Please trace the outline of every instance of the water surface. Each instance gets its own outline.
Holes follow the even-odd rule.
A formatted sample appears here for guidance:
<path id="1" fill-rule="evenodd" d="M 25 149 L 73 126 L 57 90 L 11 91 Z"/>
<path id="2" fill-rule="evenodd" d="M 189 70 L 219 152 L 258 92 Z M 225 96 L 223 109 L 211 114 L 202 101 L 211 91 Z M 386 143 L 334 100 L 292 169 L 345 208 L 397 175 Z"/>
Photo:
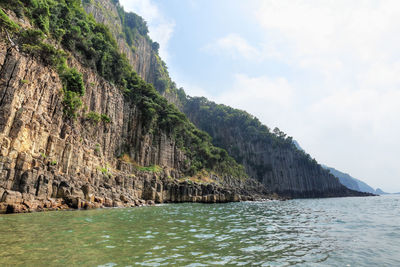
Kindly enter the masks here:
<path id="1" fill-rule="evenodd" d="M 222 204 L 176 204 L 127 209 L 110 209 L 83 211 L 67 211 L 25 214 L 0 215 L 0 266 L 16 265 L 33 266 L 155 266 L 167 265 L 188 266 L 213 266 L 218 265 L 241 266 L 325 266 L 400 266 L 400 196 L 382 196 L 384 197 L 318 199 L 259 202 L 249 202 Z"/>

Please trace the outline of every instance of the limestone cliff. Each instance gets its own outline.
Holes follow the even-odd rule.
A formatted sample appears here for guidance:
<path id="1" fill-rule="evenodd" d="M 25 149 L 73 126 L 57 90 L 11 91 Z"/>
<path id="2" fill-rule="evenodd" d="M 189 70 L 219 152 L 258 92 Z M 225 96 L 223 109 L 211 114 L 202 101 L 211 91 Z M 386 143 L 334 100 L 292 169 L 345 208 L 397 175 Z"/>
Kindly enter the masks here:
<path id="1" fill-rule="evenodd" d="M 96 71 L 83 64 L 73 56 L 69 57 L 68 64 L 82 74 L 86 91 L 82 99 L 82 108 L 78 110 L 76 119 L 68 118 L 64 111 L 64 98 L 63 84 L 57 71 L 33 54 L 22 50 L 2 28 L 0 35 L 0 104 L 0 212 L 21 212 L 39 210 L 69 208 L 85 208 L 142 205 L 146 203 L 179 202 L 187 201 L 200 202 L 219 202 L 247 200 L 266 196 L 267 190 L 255 180 L 227 175 L 222 176 L 209 172 L 192 176 L 187 173 L 192 161 L 177 143 L 175 135 L 160 128 L 150 129 L 144 126 L 143 112 L 135 101 L 125 96 L 121 89 L 102 78 Z M 22 27 L 31 27 L 26 18 L 17 18 L 10 10 L 7 15 Z M 95 120 L 87 114 L 103 114 L 108 120 Z"/>

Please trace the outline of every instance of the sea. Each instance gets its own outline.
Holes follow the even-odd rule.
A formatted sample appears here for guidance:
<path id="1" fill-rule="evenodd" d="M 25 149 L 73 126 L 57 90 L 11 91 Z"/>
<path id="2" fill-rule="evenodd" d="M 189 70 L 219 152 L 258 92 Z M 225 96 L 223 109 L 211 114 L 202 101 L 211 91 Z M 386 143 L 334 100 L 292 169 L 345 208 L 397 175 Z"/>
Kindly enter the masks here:
<path id="1" fill-rule="evenodd" d="M 400 266 L 400 195 L 388 195 L 387 196 L 315 199 L 299 199 L 283 201 L 248 202 L 220 204 L 201 204 L 197 203 L 167 204 L 150 207 L 45 212 L 25 214 L 0 215 L 0 266 Z"/>

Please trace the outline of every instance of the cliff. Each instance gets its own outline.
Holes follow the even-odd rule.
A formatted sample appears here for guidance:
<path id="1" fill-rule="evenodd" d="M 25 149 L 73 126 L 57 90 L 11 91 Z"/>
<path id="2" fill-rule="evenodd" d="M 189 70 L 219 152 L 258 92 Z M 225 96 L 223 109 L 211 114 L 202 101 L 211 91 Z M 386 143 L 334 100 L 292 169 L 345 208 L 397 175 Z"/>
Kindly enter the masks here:
<path id="1" fill-rule="evenodd" d="M 147 82 L 153 84 L 157 91 L 170 102 L 181 108 L 180 93 L 175 84 L 169 76 L 166 64 L 162 60 L 158 54 L 159 44 L 152 41 L 148 35 L 148 31 L 146 23 L 141 17 L 133 13 L 128 13 L 123 10 L 118 1 L 102 0 L 94 0 L 92 1 L 82 1 L 85 11 L 93 16 L 97 22 L 107 25 L 115 38 L 122 53 L 126 55 L 130 63 L 138 74 Z"/>
<path id="2" fill-rule="evenodd" d="M 286 137 L 276 135 L 272 133 L 254 117 L 242 111 L 216 104 L 204 98 L 191 98 L 187 96 L 182 88 L 178 89 L 176 85 L 169 76 L 166 65 L 158 56 L 157 46 L 147 35 L 147 27 L 143 19 L 135 14 L 125 12 L 117 1 L 101 0 L 83 1 L 85 10 L 93 15 L 96 20 L 113 27 L 113 34 L 117 38 L 120 49 L 126 53 L 131 63 L 139 74 L 148 82 L 153 83 L 158 91 L 172 103 L 176 105 L 196 126 L 205 131 L 212 137 L 212 141 L 215 146 L 223 148 L 238 162 L 243 164 L 249 176 L 257 179 L 273 192 L 289 197 L 329 197 L 338 196 L 357 195 L 359 194 L 342 186 L 338 179 L 322 168 L 316 161 L 311 159 L 309 155 L 295 148 Z M 134 18 L 136 23 L 128 23 L 126 17 Z M 216 109 L 223 107 L 224 111 L 220 114 L 215 113 Z M 250 124 L 243 128 L 243 118 Z M 231 117 L 227 123 L 227 117 Z"/>
<path id="3" fill-rule="evenodd" d="M 31 6 L 23 4 L 12 6 L 4 5 L 5 14 L 1 9 L 0 63 L 0 212 L 19 212 L 54 209 L 131 206 L 167 202 L 219 202 L 247 200 L 268 196 L 266 188 L 254 180 L 247 177 L 240 166 L 222 150 L 212 146 L 208 135 L 198 130 L 177 110 L 161 98 L 152 87 L 141 80 L 127 65 L 123 56 L 116 51 L 107 29 L 87 18 L 77 2 L 67 8 L 63 0 L 44 7 L 47 12 L 37 17 L 35 11 L 42 12 L 43 6 Z M 85 41 L 101 43 L 102 50 L 95 50 L 85 57 Z M 106 60 L 117 60 L 124 72 L 120 73 L 118 69 L 109 69 Z M 57 31 L 63 25 L 61 37 L 55 38 Z M 80 22 L 67 21 L 79 17 Z M 78 35 L 76 28 L 78 24 L 81 29 Z"/>
<path id="4" fill-rule="evenodd" d="M 271 133 L 268 128 L 260 123 L 258 119 L 243 111 L 237 110 L 224 105 L 218 105 L 204 98 L 188 98 L 185 107 L 185 112 L 194 123 L 201 129 L 206 131 L 212 136 L 215 145 L 223 148 L 239 162 L 244 165 L 248 174 L 268 186 L 270 190 L 282 196 L 301 198 L 306 197 L 327 197 L 336 196 L 357 195 L 357 193 L 343 186 L 338 179 L 325 170 L 313 159 L 303 151 L 297 148 L 292 139 L 278 129 Z"/>
<path id="5" fill-rule="evenodd" d="M 378 189 L 376 190 L 364 182 L 360 180 L 353 177 L 346 173 L 344 173 L 334 168 L 322 165 L 327 170 L 336 177 L 337 177 L 342 184 L 351 189 L 356 191 L 365 192 L 373 194 L 384 194 L 386 193 L 382 191 L 378 193 Z"/>

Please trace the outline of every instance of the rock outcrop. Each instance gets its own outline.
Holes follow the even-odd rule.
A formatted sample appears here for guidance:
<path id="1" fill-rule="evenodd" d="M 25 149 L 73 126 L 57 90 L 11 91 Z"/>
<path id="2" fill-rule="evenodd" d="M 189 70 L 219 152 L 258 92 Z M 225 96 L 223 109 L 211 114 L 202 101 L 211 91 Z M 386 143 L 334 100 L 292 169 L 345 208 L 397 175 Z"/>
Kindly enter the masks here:
<path id="1" fill-rule="evenodd" d="M 123 32 L 122 18 L 117 9 L 121 8 L 118 3 L 116 4 L 109 0 L 95 0 L 93 1 L 82 1 L 86 12 L 93 15 L 97 22 L 107 25 L 110 29 L 115 39 L 116 39 L 121 52 L 125 54 L 137 73 L 147 82 L 153 84 L 158 91 L 170 102 L 181 108 L 181 102 L 178 96 L 176 86 L 171 80 L 164 64 L 158 54 L 158 49 L 154 48 L 154 43 L 147 35 L 143 35 L 138 32 L 136 32 L 133 45 L 129 47 Z M 137 16 L 137 15 L 132 13 L 132 15 Z M 165 82 L 159 82 L 160 80 Z"/>
<path id="2" fill-rule="evenodd" d="M 84 107 L 76 120 L 68 119 L 64 116 L 62 101 L 63 97 L 61 81 L 56 71 L 44 65 L 37 58 L 19 52 L 3 41 L 0 44 L 0 212 L 23 212 L 39 210 L 75 208 L 117 207 L 169 202 L 181 202 L 188 201 L 209 203 L 245 200 L 265 196 L 266 190 L 253 180 L 221 179 L 210 174 L 211 183 L 196 183 L 185 178 L 184 171 L 187 167 L 187 158 L 168 134 L 163 132 L 153 133 L 143 130 L 141 111 L 117 88 L 73 59 L 68 62 L 82 73 L 87 93 L 82 99 Z M 85 115 L 89 111 L 105 114 L 110 118 L 110 122 L 89 120 Z M 141 170 L 140 166 L 160 165 L 155 171 Z"/>
<path id="3" fill-rule="evenodd" d="M 83 105 L 77 112 L 75 119 L 65 115 L 65 92 L 59 73 L 32 53 L 26 52 L 11 44 L 4 31 L 0 28 L 0 212 L 22 212 L 76 208 L 120 207 L 146 205 L 168 202 L 201 202 L 210 203 L 258 199 L 273 197 L 270 190 L 283 196 L 296 197 L 318 197 L 360 195 L 341 186 L 316 164 L 305 162 L 290 149 L 277 149 L 267 142 L 248 142 L 243 132 L 223 124 L 218 127 L 204 129 L 239 162 L 243 162 L 250 177 L 258 177 L 261 183 L 254 179 L 207 171 L 199 177 L 190 177 L 188 170 L 192 167 L 189 151 L 176 141 L 173 131 L 160 128 L 148 129 L 148 123 L 143 118 L 143 112 L 135 100 L 124 95 L 124 91 L 103 78 L 92 68 L 79 61 L 79 55 L 70 50 L 68 65 L 82 75 L 85 91 L 79 98 Z M 120 36 L 122 24 L 118 12 L 118 7 L 108 0 L 86 1 L 85 8 L 99 21 L 109 25 L 116 38 L 120 48 L 140 75 L 147 81 L 157 85 L 160 80 L 167 79 L 169 85 L 158 90 L 172 103 L 183 109 L 196 125 L 203 129 L 198 111 L 187 109 L 188 102 L 178 96 L 177 89 L 172 83 L 150 39 L 139 34 L 135 38 L 134 49 L 125 42 L 125 38 Z M 230 161 L 223 161 L 227 156 L 227 152 L 213 148 L 210 143 L 202 143 L 199 154 L 209 154 L 211 150 L 221 152 L 214 160 L 216 165 L 222 163 L 233 169 L 240 166 L 230 157 Z M 24 28 L 32 27 L 28 21 L 9 12 L 10 17 Z M 105 116 L 106 120 L 90 118 L 89 113 Z M 193 131 L 185 133 L 201 132 L 186 120 Z M 200 155 L 196 164 L 204 168 Z M 54 41 L 49 38 L 45 42 L 51 46 Z M 240 153 L 233 149 L 232 143 L 238 146 Z M 208 125 L 213 125 L 216 121 L 210 120 Z M 263 171 L 260 176 L 259 165 Z"/>
<path id="4" fill-rule="evenodd" d="M 188 98 L 185 107 L 185 112 L 192 122 L 201 129 L 209 133 L 215 145 L 223 148 L 246 168 L 246 172 L 266 186 L 272 191 L 281 196 L 295 198 L 332 197 L 359 195 L 366 195 L 347 188 L 341 184 L 339 180 L 322 167 L 306 153 L 296 148 L 291 137 L 287 137 L 282 132 L 280 137 L 270 132 L 268 128 L 260 123 L 256 118 L 245 112 L 222 105 L 218 105 L 204 98 Z"/>
<path id="5" fill-rule="evenodd" d="M 118 11 L 121 6 L 108 0 L 95 0 L 84 4 L 85 10 L 93 15 L 96 20 L 111 27 L 113 35 L 117 38 L 119 47 L 127 56 L 132 64 L 143 79 L 155 85 L 156 89 L 173 104 L 180 108 L 197 127 L 207 132 L 213 139 L 214 145 L 226 149 L 235 160 L 244 165 L 249 176 L 257 179 L 273 192 L 286 197 L 327 197 L 357 195 L 359 194 L 341 185 L 338 179 L 322 168 L 317 162 L 313 162 L 302 153 L 297 153 L 296 149 L 291 146 L 277 146 L 272 139 L 261 136 L 256 137 L 254 142 L 247 138 L 248 131 L 240 128 L 240 120 L 227 124 L 219 120 L 202 107 L 216 104 L 206 100 L 200 105 L 196 103 L 181 90 L 177 89 L 175 84 L 171 80 L 156 51 L 152 47 L 152 42 L 147 35 L 135 34 L 135 50 L 130 49 L 122 30 L 122 18 Z M 157 79 L 167 80 L 170 84 L 169 90 L 157 86 Z M 242 113 L 237 117 L 245 117 L 250 114 L 230 108 L 233 114 Z"/>

